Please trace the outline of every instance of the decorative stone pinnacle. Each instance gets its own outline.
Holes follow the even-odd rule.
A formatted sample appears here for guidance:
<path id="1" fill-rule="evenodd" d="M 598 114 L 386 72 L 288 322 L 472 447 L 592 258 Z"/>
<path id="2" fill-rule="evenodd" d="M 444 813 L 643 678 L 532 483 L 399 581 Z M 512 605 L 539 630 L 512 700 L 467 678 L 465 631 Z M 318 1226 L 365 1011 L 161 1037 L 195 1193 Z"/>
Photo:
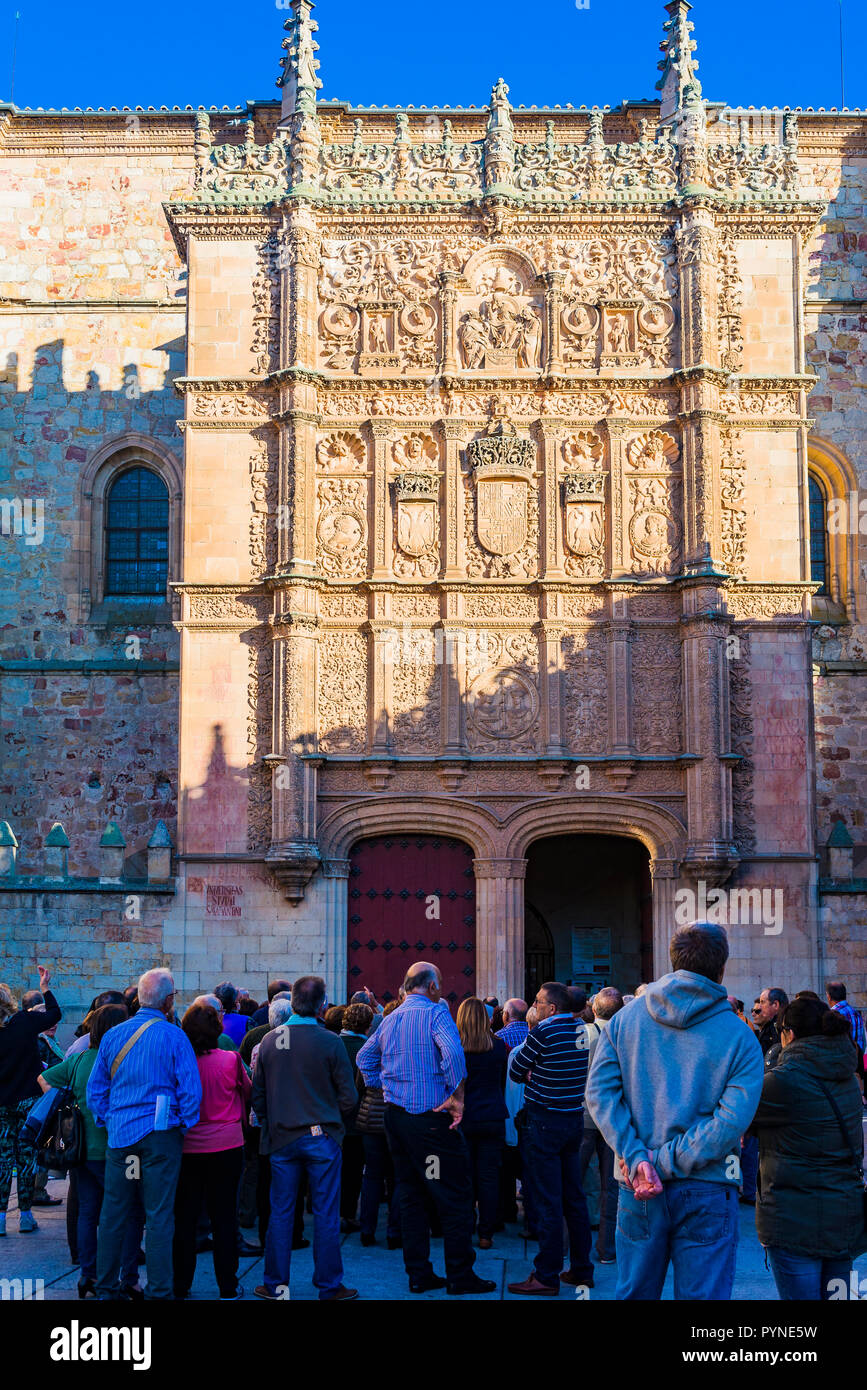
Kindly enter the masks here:
<path id="1" fill-rule="evenodd" d="M 17 840 L 8 822 L 4 820 L 0 822 L 0 848 L 17 848 L 18 844 Z"/>
<path id="2" fill-rule="evenodd" d="M 276 85 L 282 88 L 282 118 L 301 112 L 313 116 L 316 112 L 316 92 L 323 84 L 316 74 L 320 65 L 315 55 L 319 47 L 313 37 L 319 26 L 312 19 L 313 0 L 291 0 L 291 14 L 284 24 L 288 37 L 282 42 L 286 55 L 281 62 L 283 73 Z"/>
<path id="3" fill-rule="evenodd" d="M 100 847 L 105 848 L 125 848 L 126 842 L 119 828 L 115 822 L 109 821 L 107 824 L 100 840 Z"/>
<path id="4" fill-rule="evenodd" d="M 701 101 L 702 90 L 696 74 L 699 65 L 692 55 L 698 45 L 690 37 L 695 25 L 686 18 L 692 7 L 688 0 L 671 0 L 665 7 L 669 17 L 662 26 L 667 37 L 660 43 L 660 49 L 664 56 L 657 66 L 663 75 L 656 85 L 661 94 L 660 119 L 665 120 L 684 107 L 694 106 Z"/>
<path id="5" fill-rule="evenodd" d="M 834 823 L 833 827 L 826 843 L 828 848 L 843 849 L 848 849 L 853 847 L 853 841 L 843 819 L 837 819 Z"/>
<path id="6" fill-rule="evenodd" d="M 61 823 L 55 822 L 52 826 L 44 842 L 45 848 L 61 848 L 68 849 L 71 844 Z"/>

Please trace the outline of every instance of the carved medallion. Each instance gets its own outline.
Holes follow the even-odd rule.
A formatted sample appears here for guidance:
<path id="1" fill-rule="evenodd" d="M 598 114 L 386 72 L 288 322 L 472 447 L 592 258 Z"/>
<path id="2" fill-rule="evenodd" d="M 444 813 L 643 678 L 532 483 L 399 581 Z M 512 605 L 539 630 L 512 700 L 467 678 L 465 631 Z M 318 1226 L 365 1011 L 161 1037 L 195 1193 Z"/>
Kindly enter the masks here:
<path id="1" fill-rule="evenodd" d="M 470 689 L 470 718 L 476 734 L 485 739 L 514 740 L 525 734 L 537 718 L 539 705 L 537 692 L 529 674 L 514 667 L 489 670 L 476 677 Z"/>
<path id="2" fill-rule="evenodd" d="M 318 487 L 319 515 L 317 526 L 317 560 L 321 569 L 326 573 L 344 577 L 358 577 L 363 573 L 366 559 L 367 524 L 365 508 L 366 502 L 366 485 L 364 480 L 340 479 L 321 481 Z"/>

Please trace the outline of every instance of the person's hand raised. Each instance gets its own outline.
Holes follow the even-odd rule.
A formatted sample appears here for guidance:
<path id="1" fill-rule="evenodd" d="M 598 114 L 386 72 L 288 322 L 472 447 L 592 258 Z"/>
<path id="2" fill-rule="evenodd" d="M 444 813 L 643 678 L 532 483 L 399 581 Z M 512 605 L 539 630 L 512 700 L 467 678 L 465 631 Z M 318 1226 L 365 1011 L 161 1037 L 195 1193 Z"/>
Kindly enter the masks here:
<path id="1" fill-rule="evenodd" d="M 47 988 L 50 982 L 50 973 L 48 969 L 41 965 L 37 965 L 37 968 L 39 976 L 40 990 Z"/>

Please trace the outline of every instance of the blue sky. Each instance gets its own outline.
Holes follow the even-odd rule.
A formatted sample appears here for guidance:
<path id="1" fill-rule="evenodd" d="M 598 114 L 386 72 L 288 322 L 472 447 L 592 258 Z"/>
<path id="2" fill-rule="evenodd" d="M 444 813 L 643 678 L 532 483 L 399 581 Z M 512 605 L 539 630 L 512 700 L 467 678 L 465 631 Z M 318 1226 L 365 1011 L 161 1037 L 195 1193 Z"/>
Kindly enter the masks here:
<path id="1" fill-rule="evenodd" d="M 535 0 L 530 4 L 509 0 L 441 0 L 425 4 L 404 0 L 322 0 L 316 10 L 324 98 L 336 97 L 354 104 L 483 105 L 497 76 L 506 77 L 514 104 L 617 104 L 624 98 L 653 97 L 663 12 L 661 0 L 588 0 Z M 14 98 L 18 106 L 242 104 L 247 98 L 273 98 L 286 10 L 272 0 L 213 0 L 206 5 L 164 0 L 85 0 L 84 7 L 52 0 L 2 0 L 0 7 L 0 98 L 9 99 L 14 13 L 20 11 Z M 692 15 L 705 96 L 732 104 L 837 106 L 840 102 L 839 0 L 697 0 Z M 843 0 L 847 105 L 867 107 L 867 5 L 864 0 Z"/>

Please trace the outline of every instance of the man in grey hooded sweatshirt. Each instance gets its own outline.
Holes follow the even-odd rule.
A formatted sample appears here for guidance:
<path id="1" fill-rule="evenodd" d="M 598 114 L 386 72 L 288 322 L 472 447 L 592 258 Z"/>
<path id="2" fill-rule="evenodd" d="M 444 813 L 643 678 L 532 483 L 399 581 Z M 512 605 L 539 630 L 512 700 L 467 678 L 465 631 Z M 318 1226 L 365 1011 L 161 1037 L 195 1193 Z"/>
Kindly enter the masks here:
<path id="1" fill-rule="evenodd" d="M 617 1157 L 621 1183 L 617 1224 L 618 1300 L 659 1300 L 670 1260 L 674 1269 L 674 1299 L 723 1300 L 731 1298 L 738 1234 L 739 1141 L 753 1120 L 763 1087 L 763 1057 L 755 1036 L 732 1011 L 721 983 L 729 951 L 726 932 L 716 924 L 698 923 L 677 930 L 669 945 L 673 971 L 648 986 L 644 994 L 615 1014 L 598 1043 L 588 1079 L 584 1104 Z"/>

